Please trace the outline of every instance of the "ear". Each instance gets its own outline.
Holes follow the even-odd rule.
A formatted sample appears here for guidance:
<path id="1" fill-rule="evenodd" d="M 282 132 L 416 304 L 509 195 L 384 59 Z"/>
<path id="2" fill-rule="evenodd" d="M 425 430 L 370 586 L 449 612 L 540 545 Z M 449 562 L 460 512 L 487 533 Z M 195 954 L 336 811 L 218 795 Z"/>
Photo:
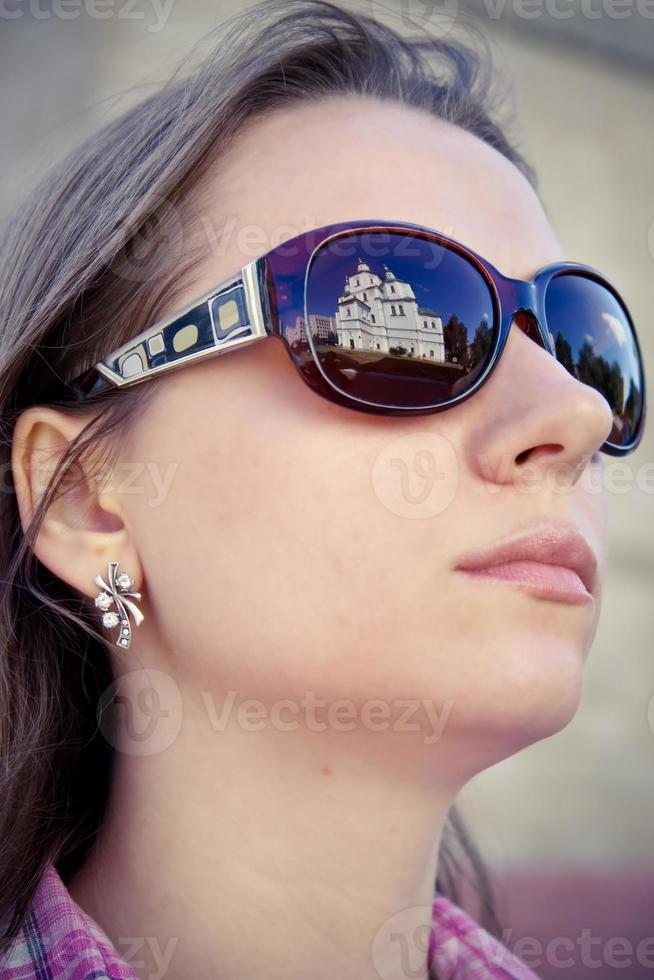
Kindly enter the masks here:
<path id="1" fill-rule="evenodd" d="M 133 578 L 135 591 L 142 585 L 142 568 L 128 525 L 128 518 L 121 508 L 120 495 L 112 489 L 110 474 L 103 470 L 100 479 L 97 470 L 97 453 L 73 466 L 45 515 L 32 549 L 37 558 L 55 575 L 85 595 L 93 598 L 99 591 L 94 577 L 99 573 L 106 579 L 108 562 L 119 561 L 119 573 L 125 572 Z M 27 529 L 67 447 L 90 420 L 90 416 L 81 417 L 48 407 L 34 406 L 23 411 L 16 422 L 12 446 L 12 469 L 22 527 Z"/>

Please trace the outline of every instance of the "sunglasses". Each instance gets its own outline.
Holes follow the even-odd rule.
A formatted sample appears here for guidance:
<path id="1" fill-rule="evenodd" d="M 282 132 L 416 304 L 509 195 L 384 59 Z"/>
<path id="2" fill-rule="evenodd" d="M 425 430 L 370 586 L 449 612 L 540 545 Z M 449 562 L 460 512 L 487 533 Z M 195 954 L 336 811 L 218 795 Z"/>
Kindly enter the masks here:
<path id="1" fill-rule="evenodd" d="M 482 256 L 442 233 L 406 222 L 363 220 L 330 225 L 307 231 L 273 248 L 178 313 L 151 326 L 70 382 L 74 398 L 88 399 L 113 387 L 123 388 L 271 336 L 280 337 L 303 380 L 318 394 L 345 407 L 378 415 L 425 414 L 446 410 L 473 395 L 488 380 L 502 353 L 513 321 L 580 381 L 600 391 L 611 407 L 614 425 L 601 451 L 618 456 L 633 451 L 642 439 L 646 410 L 645 377 L 640 347 L 629 311 L 615 288 L 594 268 L 572 262 L 552 263 L 540 269 L 531 281 L 506 277 Z"/>

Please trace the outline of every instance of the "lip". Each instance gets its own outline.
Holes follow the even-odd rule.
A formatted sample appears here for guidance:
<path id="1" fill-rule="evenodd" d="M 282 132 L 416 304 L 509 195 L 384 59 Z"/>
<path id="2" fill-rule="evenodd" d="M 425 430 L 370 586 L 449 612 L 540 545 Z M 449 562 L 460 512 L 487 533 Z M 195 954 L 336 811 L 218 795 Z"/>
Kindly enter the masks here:
<path id="1" fill-rule="evenodd" d="M 586 538 L 572 525 L 543 524 L 486 550 L 465 556 L 456 563 L 455 569 L 477 578 L 489 578 L 523 588 L 539 597 L 569 603 L 592 603 L 597 570 L 596 557 Z"/>

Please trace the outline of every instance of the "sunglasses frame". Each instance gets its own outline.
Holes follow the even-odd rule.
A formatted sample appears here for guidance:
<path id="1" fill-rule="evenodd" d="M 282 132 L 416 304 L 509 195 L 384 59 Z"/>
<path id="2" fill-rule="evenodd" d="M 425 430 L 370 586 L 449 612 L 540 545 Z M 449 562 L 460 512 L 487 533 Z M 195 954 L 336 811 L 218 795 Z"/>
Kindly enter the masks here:
<path id="1" fill-rule="evenodd" d="M 638 337 L 628 307 L 614 286 L 594 267 L 570 261 L 550 263 L 538 270 L 532 281 L 507 277 L 482 256 L 446 234 L 412 223 L 373 219 L 335 223 L 303 232 L 244 265 L 239 273 L 228 278 L 169 317 L 157 321 L 67 384 L 68 393 L 74 398 L 86 401 L 113 388 L 124 388 L 273 336 L 280 338 L 303 380 L 319 395 L 348 408 L 373 414 L 394 415 L 424 415 L 446 410 L 472 396 L 489 379 L 505 347 L 512 321 L 519 314 L 527 314 L 538 335 L 534 339 L 555 358 L 554 342 L 546 323 L 545 297 L 548 284 L 557 276 L 575 273 L 598 282 L 614 296 L 624 312 L 633 337 L 641 374 L 642 411 L 638 427 L 631 441 L 622 447 L 607 441 L 599 448 L 609 455 L 622 456 L 633 451 L 641 441 L 646 415 L 646 395 L 644 366 Z M 307 325 L 306 295 L 310 270 L 315 257 L 329 242 L 363 232 L 404 233 L 441 244 L 468 260 L 485 279 L 492 299 L 494 347 L 486 365 L 469 389 L 436 406 L 408 407 L 371 403 L 342 391 L 326 376 L 314 348 L 310 330 L 304 330 L 308 344 L 290 344 L 283 325 L 285 295 L 290 291 L 302 295 L 301 308 Z"/>

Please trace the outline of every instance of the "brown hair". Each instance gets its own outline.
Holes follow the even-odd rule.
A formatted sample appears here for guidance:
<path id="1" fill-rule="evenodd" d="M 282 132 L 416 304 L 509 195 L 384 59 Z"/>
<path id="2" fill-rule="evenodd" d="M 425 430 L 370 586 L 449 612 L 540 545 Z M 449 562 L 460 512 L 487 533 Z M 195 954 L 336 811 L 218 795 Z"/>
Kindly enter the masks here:
<path id="1" fill-rule="evenodd" d="M 179 249 L 184 208 L 203 174 L 246 122 L 280 105 L 341 93 L 368 95 L 417 107 L 468 130 L 506 156 L 535 185 L 534 173 L 491 116 L 492 58 L 481 34 L 476 37 L 481 49 L 449 37 L 408 39 L 371 17 L 360 16 L 324 0 L 265 0 L 209 35 L 212 52 L 184 76 L 178 71 L 160 90 L 100 130 L 51 169 L 9 222 L 0 241 L 0 444 L 4 477 L 0 523 L 0 920 L 6 925 L 0 947 L 5 950 L 20 928 L 46 866 L 52 862 L 66 882 L 82 863 L 101 821 L 109 792 L 113 752 L 98 728 L 97 707 L 113 676 L 105 638 L 97 632 L 89 602 L 40 563 L 31 550 L 43 516 L 57 494 L 65 493 L 76 478 L 81 457 L 103 451 L 106 460 L 119 443 L 116 437 L 143 409 L 157 381 L 124 391 L 113 390 L 85 405 L 68 398 L 62 379 L 70 379 L 156 320 L 174 292 L 192 277 L 199 252 Z M 29 528 L 22 533 L 11 469 L 12 435 L 19 412 L 33 404 L 49 404 L 89 418 L 86 426 L 67 450 Z M 459 902 L 460 856 L 471 864 L 488 928 L 498 931 L 490 880 L 455 808 L 451 808 L 441 847 L 436 888 Z"/>

